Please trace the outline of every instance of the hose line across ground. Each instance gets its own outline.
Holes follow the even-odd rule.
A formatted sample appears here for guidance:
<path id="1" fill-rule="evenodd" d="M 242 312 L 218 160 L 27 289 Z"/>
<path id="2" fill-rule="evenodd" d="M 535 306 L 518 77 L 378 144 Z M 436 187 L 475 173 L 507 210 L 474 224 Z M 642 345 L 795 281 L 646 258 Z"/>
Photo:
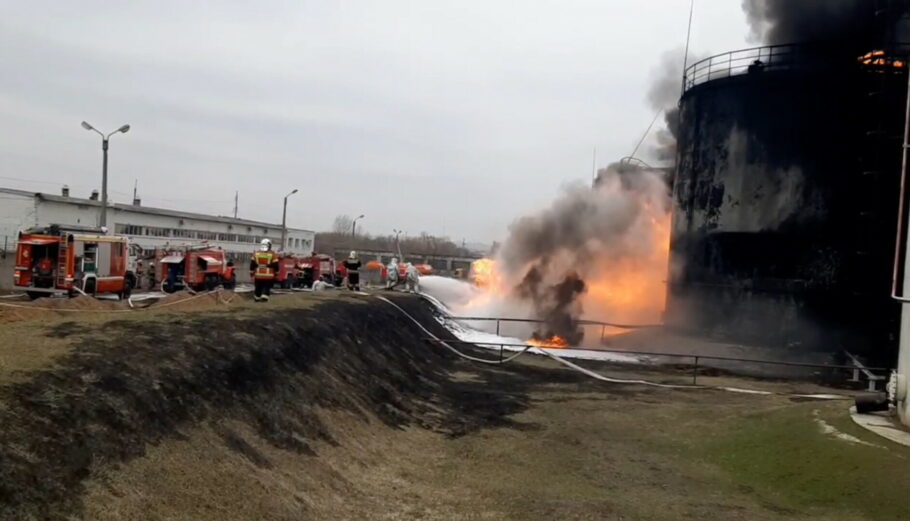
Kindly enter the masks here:
<path id="1" fill-rule="evenodd" d="M 127 299 L 131 309 L 77 309 L 55 308 L 40 306 L 30 306 L 19 304 L 0 302 L 0 307 L 4 307 L 31 310 L 42 310 L 55 312 L 98 313 L 131 313 L 144 310 L 154 310 L 182 303 L 213 294 L 218 294 L 220 303 L 226 304 L 233 300 L 233 296 L 226 301 L 220 298 L 221 289 L 217 289 L 210 291 L 196 294 L 184 299 L 168 302 L 147 307 L 137 308 L 133 308 L 132 301 Z"/>
<path id="2" fill-rule="evenodd" d="M 461 358 L 474 362 L 492 365 L 502 365 L 513 361 L 525 353 L 535 351 L 569 368 L 595 379 L 609 383 L 639 385 L 661 388 L 688 390 L 717 390 L 740 393 L 763 395 L 779 395 L 802 398 L 836 400 L 854 399 L 850 396 L 831 394 L 793 394 L 731 387 L 678 384 L 667 384 L 640 379 L 621 379 L 608 377 L 580 366 L 545 349 L 535 346 L 527 345 L 520 351 L 506 358 L 499 360 L 484 359 L 466 354 L 438 337 L 402 308 L 385 297 L 375 297 L 395 308 L 432 339 Z M 51 308 L 0 302 L 0 307 L 17 308 L 29 310 L 44 310 L 56 312 L 110 313 L 131 313 L 142 310 L 158 309 L 185 302 L 213 294 L 217 294 L 219 303 L 228 304 L 233 298 L 224 301 L 220 295 L 221 289 L 196 294 L 187 298 L 150 307 L 115 310 Z"/>
<path id="3" fill-rule="evenodd" d="M 670 389 L 724 391 L 745 394 L 768 395 L 776 395 L 801 398 L 824 400 L 853 400 L 852 396 L 832 394 L 804 394 L 784 393 L 732 387 L 679 384 L 667 384 L 640 379 L 621 379 L 608 377 L 580 366 L 545 349 L 535 346 L 526 345 L 524 349 L 513 355 L 500 361 L 480 358 L 465 354 L 431 332 L 405 310 L 385 297 L 377 296 L 378 299 L 394 307 L 421 330 L 436 342 L 462 358 L 475 362 L 493 365 L 501 365 L 513 361 L 523 354 L 531 351 L 535 351 L 569 368 L 595 379 L 609 383 L 639 385 Z"/>

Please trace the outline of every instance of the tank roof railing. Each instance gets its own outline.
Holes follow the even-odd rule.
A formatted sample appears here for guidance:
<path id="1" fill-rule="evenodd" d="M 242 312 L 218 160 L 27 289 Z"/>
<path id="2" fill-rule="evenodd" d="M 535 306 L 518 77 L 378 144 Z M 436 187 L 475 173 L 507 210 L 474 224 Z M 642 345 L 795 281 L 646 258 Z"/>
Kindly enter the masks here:
<path id="1" fill-rule="evenodd" d="M 712 56 L 694 63 L 686 69 L 683 79 L 683 93 L 696 86 L 714 80 L 757 72 L 763 72 L 801 69 L 833 63 L 819 58 L 830 52 L 830 47 L 821 43 L 786 44 L 765 46 L 736 50 Z M 893 43 L 887 47 L 892 54 L 897 50 L 900 55 L 906 55 L 907 43 Z"/>

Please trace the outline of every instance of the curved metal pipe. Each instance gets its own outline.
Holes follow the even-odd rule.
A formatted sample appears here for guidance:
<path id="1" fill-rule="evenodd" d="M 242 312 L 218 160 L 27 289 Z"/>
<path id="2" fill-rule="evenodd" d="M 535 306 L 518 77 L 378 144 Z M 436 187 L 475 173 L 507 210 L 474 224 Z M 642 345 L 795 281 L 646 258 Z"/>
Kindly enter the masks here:
<path id="1" fill-rule="evenodd" d="M 900 266 L 906 255 L 906 241 L 904 225 L 906 209 L 906 198 L 908 161 L 910 153 L 910 74 L 908 74 L 908 90 L 905 117 L 905 130 L 902 148 L 902 167 L 900 183 L 898 216 L 892 282 L 891 298 L 904 303 L 910 303 L 910 298 L 905 297 L 898 292 L 899 281 L 901 270 Z"/>

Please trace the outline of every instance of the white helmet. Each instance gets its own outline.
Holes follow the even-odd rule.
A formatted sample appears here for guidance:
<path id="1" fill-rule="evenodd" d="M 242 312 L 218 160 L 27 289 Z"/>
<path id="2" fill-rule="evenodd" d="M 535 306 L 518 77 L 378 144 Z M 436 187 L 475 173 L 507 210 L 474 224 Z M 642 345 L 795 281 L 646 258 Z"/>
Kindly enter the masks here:
<path id="1" fill-rule="evenodd" d="M 260 246 L 260 251 L 268 251 L 271 249 L 272 245 L 271 241 L 269 239 L 265 238 L 266 239 L 262 239 Z"/>
<path id="2" fill-rule="evenodd" d="M 356 259 L 356 251 L 351 250 L 349 255 L 349 259 Z"/>

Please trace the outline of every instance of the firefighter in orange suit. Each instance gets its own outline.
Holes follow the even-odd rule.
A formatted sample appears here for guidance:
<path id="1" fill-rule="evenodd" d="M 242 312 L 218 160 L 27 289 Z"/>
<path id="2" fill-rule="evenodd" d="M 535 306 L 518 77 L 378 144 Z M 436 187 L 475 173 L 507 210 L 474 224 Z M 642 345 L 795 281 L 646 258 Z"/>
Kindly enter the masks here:
<path id="1" fill-rule="evenodd" d="M 262 239 L 259 251 L 255 252 L 250 263 L 250 273 L 253 280 L 255 289 L 254 294 L 254 301 L 269 301 L 271 288 L 279 268 L 279 263 L 277 254 L 273 251 L 271 241 L 267 239 Z"/>

